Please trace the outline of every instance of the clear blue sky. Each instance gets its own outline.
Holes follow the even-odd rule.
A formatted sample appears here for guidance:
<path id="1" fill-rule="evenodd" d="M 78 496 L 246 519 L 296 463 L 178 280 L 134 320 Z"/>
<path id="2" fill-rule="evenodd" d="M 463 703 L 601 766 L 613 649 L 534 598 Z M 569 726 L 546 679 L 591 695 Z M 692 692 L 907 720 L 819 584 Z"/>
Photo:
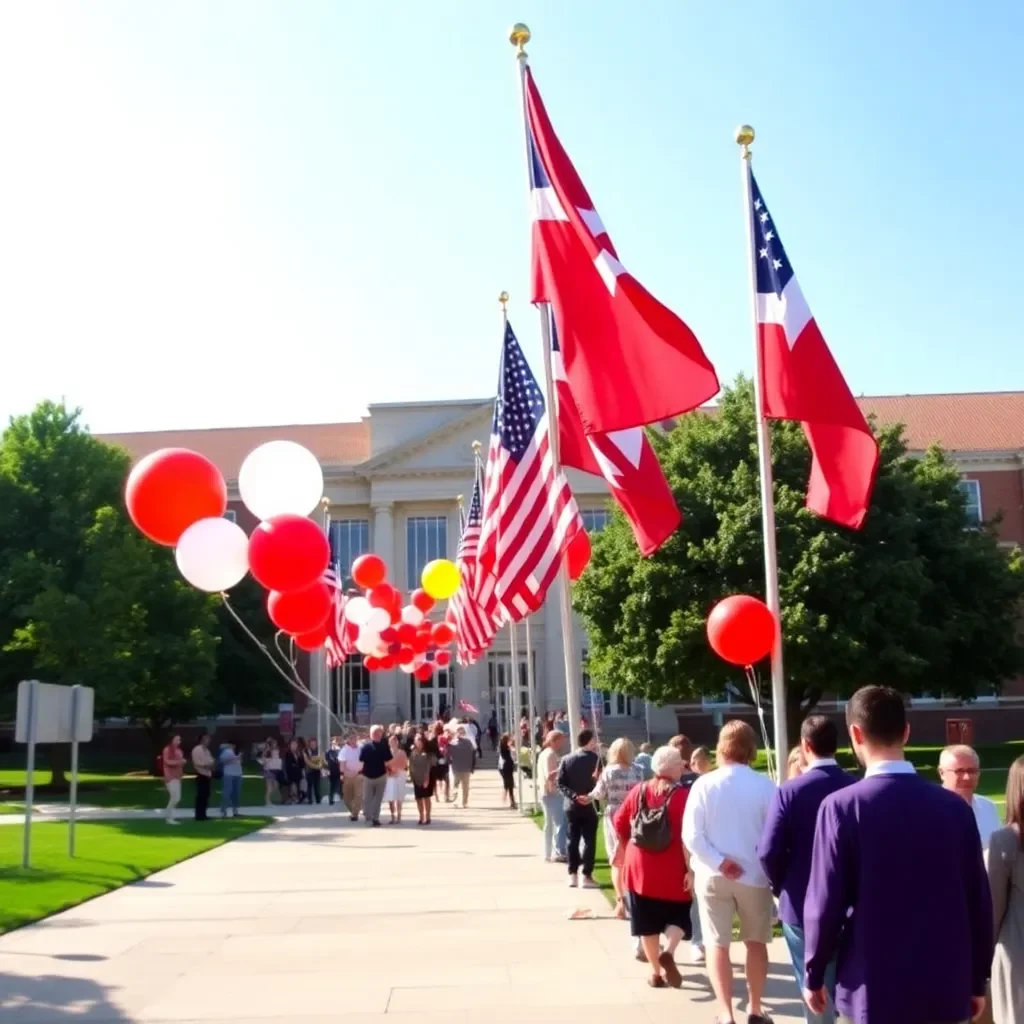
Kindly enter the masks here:
<path id="1" fill-rule="evenodd" d="M 756 126 L 755 169 L 805 293 L 855 393 L 1024 388 L 1020 230 L 1016 217 L 1024 155 L 1019 109 L 1024 89 L 1024 5 L 1008 2 L 855 3 L 540 2 L 261 2 L 257 0 L 73 3 L 33 0 L 0 8 L 0 416 L 25 411 L 44 396 L 80 404 L 94 429 L 120 430 L 332 420 L 358 416 L 368 402 L 485 396 L 493 391 L 497 370 L 500 289 L 512 292 L 511 316 L 530 358 L 539 362 L 537 318 L 527 303 L 528 229 L 516 76 L 506 28 L 516 19 L 532 26 L 531 62 L 552 118 L 630 271 L 693 326 L 724 381 L 752 366 L 735 124 Z"/>

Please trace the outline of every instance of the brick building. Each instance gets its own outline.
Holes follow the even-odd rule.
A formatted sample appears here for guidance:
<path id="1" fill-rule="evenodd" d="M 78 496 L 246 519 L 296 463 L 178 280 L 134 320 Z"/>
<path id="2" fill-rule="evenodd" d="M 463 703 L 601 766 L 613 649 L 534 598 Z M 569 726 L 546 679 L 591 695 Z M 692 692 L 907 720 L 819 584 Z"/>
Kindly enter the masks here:
<path id="1" fill-rule="evenodd" d="M 245 455 L 259 444 L 272 439 L 291 439 L 309 448 L 323 465 L 332 543 L 346 565 L 357 555 L 371 549 L 386 559 L 393 583 L 408 590 L 417 585 L 421 567 L 436 556 L 454 558 L 458 541 L 457 497 L 471 490 L 472 441 L 488 439 L 492 400 L 374 404 L 360 421 L 306 426 L 276 426 L 101 435 L 105 440 L 125 446 L 136 459 L 162 447 L 181 446 L 201 451 L 217 463 L 225 475 L 233 499 L 229 513 L 248 531 L 255 523 L 237 499 L 237 475 Z M 1024 545 L 1024 392 L 864 397 L 860 406 L 881 425 L 903 423 L 911 453 L 923 453 L 931 444 L 939 443 L 959 466 L 970 513 L 977 522 L 999 518 L 997 529 L 1004 546 Z M 310 687 L 324 700 L 350 714 L 360 693 L 367 693 L 374 718 L 426 717 L 459 699 L 471 700 L 485 716 L 493 706 L 503 709 L 511 665 L 504 631 L 489 658 L 475 666 L 438 672 L 430 685 L 420 686 L 398 671 L 369 675 L 354 661 L 348 671 L 344 690 L 316 656 L 308 667 Z M 966 708 L 950 709 L 940 699 L 914 700 L 915 735 L 921 740 L 942 741 L 947 717 L 973 717 L 979 742 L 1024 735 L 1024 687 L 1011 685 L 1001 695 L 982 698 Z M 708 738 L 723 713 L 742 714 L 743 706 L 711 702 L 658 709 L 617 694 L 600 694 L 604 716 L 618 732 L 639 734 L 649 727 L 656 735 L 674 731 L 678 719 L 692 736 Z M 538 707 L 564 706 L 561 623 L 554 598 L 533 618 L 532 633 Z M 588 528 L 599 531 L 607 520 L 605 483 L 570 471 L 570 478 Z M 588 641 L 581 624 L 576 622 L 576 649 L 584 659 Z M 521 651 L 517 673 L 525 708 L 525 653 Z M 311 708 L 301 726 L 308 733 L 314 726 Z"/>

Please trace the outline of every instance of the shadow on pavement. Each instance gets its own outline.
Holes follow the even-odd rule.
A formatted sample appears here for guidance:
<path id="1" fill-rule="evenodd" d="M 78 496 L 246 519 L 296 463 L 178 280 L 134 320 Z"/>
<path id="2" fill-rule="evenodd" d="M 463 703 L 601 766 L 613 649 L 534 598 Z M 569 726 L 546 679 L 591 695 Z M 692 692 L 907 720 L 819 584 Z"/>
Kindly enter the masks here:
<path id="1" fill-rule="evenodd" d="M 92 980 L 62 976 L 57 974 L 40 974 L 29 977 L 0 972 L 0 1016 L 6 1024 L 60 1024 L 83 1020 L 115 1024 L 129 1020 L 120 1009 L 109 1000 L 106 989 Z"/>

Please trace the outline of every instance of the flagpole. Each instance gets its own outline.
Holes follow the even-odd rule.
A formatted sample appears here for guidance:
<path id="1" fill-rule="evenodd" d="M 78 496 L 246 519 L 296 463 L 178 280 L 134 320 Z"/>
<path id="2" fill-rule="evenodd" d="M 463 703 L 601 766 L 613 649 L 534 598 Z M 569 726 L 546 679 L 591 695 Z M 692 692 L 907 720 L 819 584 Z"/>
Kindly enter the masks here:
<path id="1" fill-rule="evenodd" d="M 519 695 L 520 691 L 518 671 L 517 635 L 516 622 L 510 618 L 509 624 L 511 673 L 511 715 L 512 723 L 509 731 L 512 738 L 517 778 L 518 801 L 520 810 L 522 810 L 522 798 L 523 784 L 522 767 L 520 753 L 519 720 L 521 716 Z"/>
<path id="2" fill-rule="evenodd" d="M 578 683 L 579 666 L 576 655 L 573 610 L 572 612 L 570 583 L 564 557 L 560 560 L 559 570 L 554 584 L 558 592 L 563 640 L 563 651 L 565 667 L 566 709 L 571 731 L 570 738 L 571 746 L 579 728 L 580 714 L 580 695 Z M 559 435 L 556 400 L 551 363 L 550 303 L 538 304 L 541 328 L 547 413 L 549 424 L 549 442 L 553 468 L 556 475 L 562 471 L 559 448 Z M 529 29 L 524 23 L 516 23 L 509 32 L 509 41 L 515 47 L 520 86 L 521 110 L 524 144 L 527 137 L 526 85 L 525 78 L 528 56 L 524 47 L 532 37 Z M 530 190 L 530 153 L 526 148 L 526 163 L 528 194 Z"/>
<path id="3" fill-rule="evenodd" d="M 752 214 L 753 204 L 751 181 L 751 145 L 755 137 L 754 129 L 747 124 L 736 129 L 735 140 L 741 147 L 741 169 L 747 241 L 747 259 L 756 368 L 754 383 L 755 414 L 757 429 L 766 585 L 766 602 L 775 619 L 776 635 L 771 657 L 771 673 L 775 751 L 775 762 L 779 770 L 786 764 L 788 749 L 785 678 L 783 664 L 774 507 L 770 425 L 764 414 L 763 382 L 764 378 L 763 350 L 759 340 L 757 306 L 756 247 Z"/>
<path id="4" fill-rule="evenodd" d="M 529 743 L 531 755 L 531 774 L 533 794 L 533 808 L 536 812 L 539 805 L 538 795 L 536 740 L 534 730 L 534 726 L 536 711 L 534 670 L 530 623 L 530 615 L 525 618 L 526 651 L 527 667 L 529 733 Z"/>

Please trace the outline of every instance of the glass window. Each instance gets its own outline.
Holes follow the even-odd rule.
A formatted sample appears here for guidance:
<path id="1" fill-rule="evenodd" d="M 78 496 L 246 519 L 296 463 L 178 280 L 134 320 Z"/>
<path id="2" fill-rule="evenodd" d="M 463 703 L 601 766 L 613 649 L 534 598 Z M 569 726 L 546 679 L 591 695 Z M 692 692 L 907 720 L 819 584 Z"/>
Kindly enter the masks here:
<path id="1" fill-rule="evenodd" d="M 407 519 L 407 585 L 410 590 L 420 587 L 420 579 L 424 565 L 433 560 L 447 557 L 447 516 L 412 516 Z"/>
<path id="2" fill-rule="evenodd" d="M 237 512 L 233 509 L 227 509 L 223 514 L 223 518 L 224 518 L 232 522 L 237 522 Z"/>
<path id="3" fill-rule="evenodd" d="M 330 540 L 332 561 L 340 564 L 343 587 L 348 588 L 354 585 L 350 575 L 352 562 L 358 557 L 370 551 L 369 523 L 368 519 L 343 519 L 330 521 Z"/>
<path id="4" fill-rule="evenodd" d="M 580 513 L 585 529 L 589 534 L 593 534 L 602 531 L 607 524 L 610 518 L 610 513 L 608 509 L 581 509 Z"/>
<path id="5" fill-rule="evenodd" d="M 982 513 L 980 487 L 979 481 L 966 479 L 959 482 L 959 486 L 964 497 L 966 512 L 969 524 L 974 527 L 980 526 L 982 522 Z"/>
<path id="6" fill-rule="evenodd" d="M 337 716 L 347 723 L 355 720 L 356 713 L 359 708 L 357 694 L 362 693 L 370 694 L 370 672 L 365 668 L 362 654 L 349 655 L 345 665 L 339 667 L 333 671 L 331 681 L 331 705 Z M 369 711 L 370 706 L 364 699 L 362 707 Z"/>

